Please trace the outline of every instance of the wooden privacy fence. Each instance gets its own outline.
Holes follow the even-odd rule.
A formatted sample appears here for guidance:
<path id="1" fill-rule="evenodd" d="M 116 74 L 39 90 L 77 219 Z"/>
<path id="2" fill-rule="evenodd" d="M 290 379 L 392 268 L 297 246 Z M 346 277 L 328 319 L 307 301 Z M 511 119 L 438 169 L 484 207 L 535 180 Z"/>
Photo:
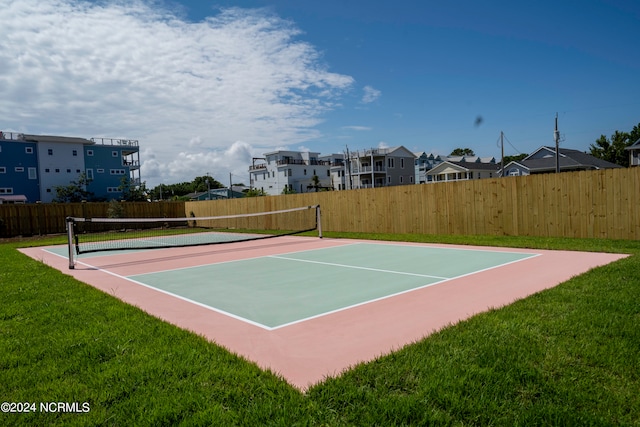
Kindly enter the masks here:
<path id="1" fill-rule="evenodd" d="M 123 203 L 123 217 L 165 217 L 214 216 L 279 210 L 318 204 L 322 206 L 323 230 L 353 232 L 475 235 L 519 235 L 523 236 L 628 239 L 640 239 L 640 167 L 625 169 L 614 169 L 476 180 L 343 191 L 339 191 L 221 200 L 191 202 Z M 81 203 L 72 204 L 0 205 L 0 236 L 30 235 L 64 233 L 66 216 L 94 217 L 106 217 L 109 203 Z"/>
<path id="2" fill-rule="evenodd" d="M 28 236 L 64 233 L 66 229 L 65 219 L 69 216 L 80 217 L 108 217 L 109 203 L 60 203 L 42 204 L 0 204 L 0 237 Z M 184 202 L 160 202 L 154 203 L 138 202 L 121 203 L 123 217 L 184 217 Z"/>
<path id="3" fill-rule="evenodd" d="M 634 239 L 640 238 L 640 168 L 629 168 L 501 178 L 390 187 L 345 191 L 322 192 L 242 199 L 190 202 L 185 203 L 185 211 L 199 217 L 285 209 L 306 205 L 321 204 L 323 230 L 378 233 L 446 234 L 469 235 L 519 235 L 523 236 Z"/>

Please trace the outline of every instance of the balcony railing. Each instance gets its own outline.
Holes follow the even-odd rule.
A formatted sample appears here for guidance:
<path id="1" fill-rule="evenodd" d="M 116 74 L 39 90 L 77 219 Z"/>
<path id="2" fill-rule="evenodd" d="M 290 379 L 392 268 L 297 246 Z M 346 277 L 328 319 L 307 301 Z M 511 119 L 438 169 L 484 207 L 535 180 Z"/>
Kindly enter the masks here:
<path id="1" fill-rule="evenodd" d="M 359 167 L 355 167 L 350 170 L 354 174 L 361 174 L 374 172 L 375 173 L 386 173 L 386 168 L 383 166 L 373 166 L 375 167 L 367 166 L 363 166 Z"/>
<path id="2" fill-rule="evenodd" d="M 306 165 L 311 166 L 315 165 L 326 166 L 331 166 L 331 162 L 322 160 L 314 160 L 308 161 L 301 159 L 280 159 L 276 161 L 277 166 L 288 165 Z"/>
<path id="3" fill-rule="evenodd" d="M 15 140 L 17 141 L 24 140 L 24 137 L 23 133 L 10 132 L 6 132 L 0 131 L 0 139 L 9 140 Z"/>
<path id="4" fill-rule="evenodd" d="M 138 146 L 138 140 L 119 139 L 111 138 L 91 138 L 90 140 L 97 144 L 106 145 L 133 146 Z"/>
<path id="5" fill-rule="evenodd" d="M 375 185 L 373 184 L 364 184 L 354 185 L 353 189 L 362 189 L 377 188 L 384 187 L 387 185 L 383 183 L 376 183 Z"/>

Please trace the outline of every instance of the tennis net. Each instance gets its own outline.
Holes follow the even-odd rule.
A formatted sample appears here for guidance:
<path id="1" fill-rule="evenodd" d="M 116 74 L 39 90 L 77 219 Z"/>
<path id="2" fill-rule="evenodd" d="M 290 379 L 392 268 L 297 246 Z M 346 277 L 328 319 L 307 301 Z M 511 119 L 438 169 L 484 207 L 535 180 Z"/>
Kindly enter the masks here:
<path id="1" fill-rule="evenodd" d="M 141 250 L 218 244 L 261 239 L 297 234 L 317 230 L 318 236 L 322 237 L 321 227 L 320 206 L 315 205 L 282 210 L 222 216 L 171 218 L 85 218 L 67 217 L 69 268 L 74 269 L 76 255 L 94 252 L 130 250 Z"/>

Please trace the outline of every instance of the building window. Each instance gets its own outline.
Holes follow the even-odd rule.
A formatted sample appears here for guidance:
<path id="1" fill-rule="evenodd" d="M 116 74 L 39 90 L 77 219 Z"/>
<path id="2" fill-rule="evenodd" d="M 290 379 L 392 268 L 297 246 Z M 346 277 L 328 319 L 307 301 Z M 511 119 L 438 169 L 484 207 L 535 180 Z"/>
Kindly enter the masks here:
<path id="1" fill-rule="evenodd" d="M 45 173 L 50 173 L 50 169 L 48 168 L 46 168 L 45 171 Z"/>
<path id="2" fill-rule="evenodd" d="M 86 178 L 89 180 L 93 180 L 93 169 L 86 169 Z"/>
<path id="3" fill-rule="evenodd" d="M 92 150 L 87 150 L 87 156 L 92 156 L 94 155 L 94 151 Z"/>
<path id="4" fill-rule="evenodd" d="M 101 168 L 96 170 L 98 174 L 99 173 L 104 173 L 104 169 Z"/>
<path id="5" fill-rule="evenodd" d="M 402 184 L 403 184 L 403 176 L 400 176 L 399 179 L 399 183 Z"/>
<path id="6" fill-rule="evenodd" d="M 24 167 L 15 167 L 15 172 L 24 172 Z"/>
<path id="7" fill-rule="evenodd" d="M 71 169 L 67 169 L 67 173 L 71 173 Z"/>
<path id="8" fill-rule="evenodd" d="M 33 152 L 33 147 L 25 147 L 25 153 L 28 154 L 33 154 L 34 150 Z"/>
<path id="9" fill-rule="evenodd" d="M 80 173 L 82 171 L 80 169 L 76 169 L 76 173 Z"/>
<path id="10" fill-rule="evenodd" d="M 112 157 L 118 157 L 118 151 L 112 151 Z"/>
<path id="11" fill-rule="evenodd" d="M 0 188 L 0 194 L 13 194 L 13 188 Z"/>
<path id="12" fill-rule="evenodd" d="M 59 167 L 58 169 L 57 167 L 55 170 L 56 173 L 59 173 L 60 171 Z"/>
<path id="13" fill-rule="evenodd" d="M 74 149 L 72 152 L 72 154 L 73 156 L 77 156 L 77 150 Z"/>
<path id="14" fill-rule="evenodd" d="M 49 156 L 53 155 L 53 149 L 48 149 L 48 155 L 51 155 Z"/>
<path id="15" fill-rule="evenodd" d="M 387 161 L 388 165 L 387 164 L 388 168 L 394 168 L 394 159 L 392 158 L 388 158 L 388 163 Z"/>
<path id="16" fill-rule="evenodd" d="M 0 167 L 0 173 L 5 174 L 6 172 L 6 167 Z"/>
<path id="17" fill-rule="evenodd" d="M 401 158 L 400 160 L 401 164 L 401 168 L 405 169 L 404 168 L 404 158 Z"/>
<path id="18" fill-rule="evenodd" d="M 34 167 L 29 167 L 28 170 L 28 179 L 34 180 L 32 179 L 37 179 L 37 169 Z"/>
<path id="19" fill-rule="evenodd" d="M 387 179 L 387 183 L 390 184 L 392 183 L 392 179 L 391 176 L 388 176 Z"/>
<path id="20" fill-rule="evenodd" d="M 304 174 L 306 177 L 307 173 L 307 171 L 305 168 L 304 170 Z"/>

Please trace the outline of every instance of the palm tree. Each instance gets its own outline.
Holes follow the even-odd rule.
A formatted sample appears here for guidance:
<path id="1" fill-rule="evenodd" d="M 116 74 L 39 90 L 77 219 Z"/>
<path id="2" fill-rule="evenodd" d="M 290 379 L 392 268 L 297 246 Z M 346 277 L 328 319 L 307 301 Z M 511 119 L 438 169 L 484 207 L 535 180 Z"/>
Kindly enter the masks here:
<path id="1" fill-rule="evenodd" d="M 601 135 L 595 142 L 595 144 L 590 144 L 590 154 L 595 157 L 626 167 L 629 167 L 629 158 L 628 154 L 624 149 L 632 143 L 632 142 L 629 134 L 625 132 L 615 131 L 610 140 L 605 135 Z"/>

